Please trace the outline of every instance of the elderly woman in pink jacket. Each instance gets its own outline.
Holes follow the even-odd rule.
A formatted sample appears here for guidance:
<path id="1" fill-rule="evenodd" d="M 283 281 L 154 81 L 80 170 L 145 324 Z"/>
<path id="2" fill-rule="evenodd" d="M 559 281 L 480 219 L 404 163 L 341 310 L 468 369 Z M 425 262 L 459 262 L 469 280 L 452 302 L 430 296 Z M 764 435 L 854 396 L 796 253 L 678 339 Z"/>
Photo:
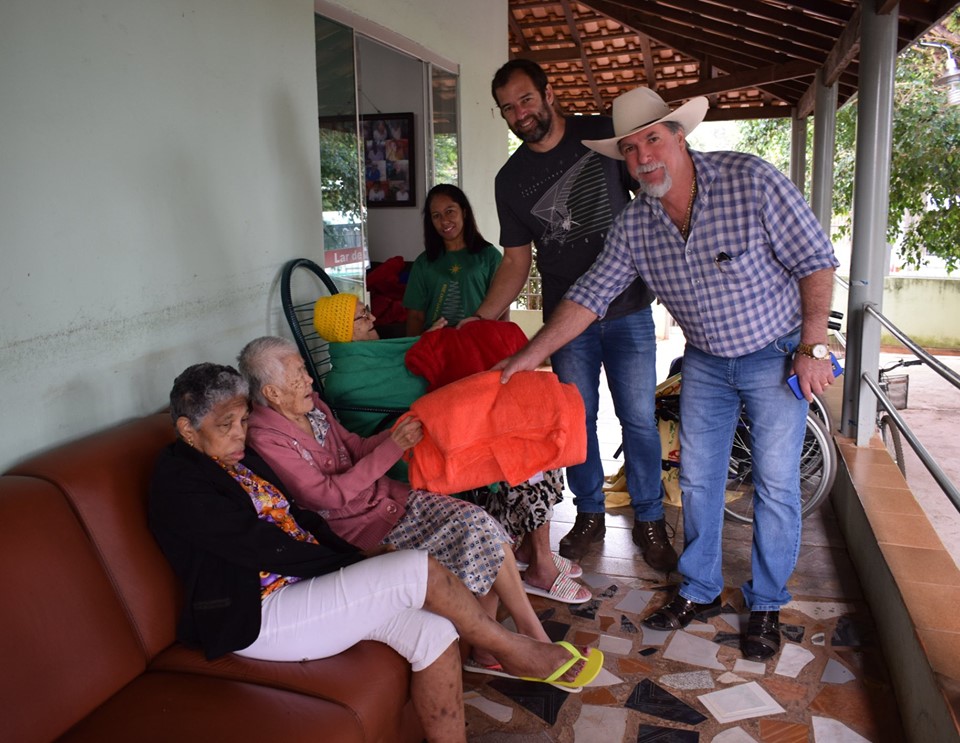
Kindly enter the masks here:
<path id="1" fill-rule="evenodd" d="M 298 505 L 318 511 L 338 535 L 362 550 L 384 544 L 400 549 L 424 549 L 459 577 L 476 596 L 489 614 L 495 617 L 498 597 L 513 618 L 519 632 L 542 641 L 549 640 L 523 588 L 512 550 L 503 548 L 512 542 L 500 524 L 480 507 L 449 496 L 418 490 L 384 476 L 388 469 L 422 437 L 419 420 L 411 417 L 400 422 L 395 428 L 365 439 L 345 430 L 312 389 L 312 380 L 295 345 L 282 338 L 263 337 L 249 343 L 239 355 L 239 368 L 249 383 L 253 401 L 248 430 L 249 443 L 275 470 Z M 470 670 L 498 672 L 496 660 L 481 650 L 475 650 Z"/>

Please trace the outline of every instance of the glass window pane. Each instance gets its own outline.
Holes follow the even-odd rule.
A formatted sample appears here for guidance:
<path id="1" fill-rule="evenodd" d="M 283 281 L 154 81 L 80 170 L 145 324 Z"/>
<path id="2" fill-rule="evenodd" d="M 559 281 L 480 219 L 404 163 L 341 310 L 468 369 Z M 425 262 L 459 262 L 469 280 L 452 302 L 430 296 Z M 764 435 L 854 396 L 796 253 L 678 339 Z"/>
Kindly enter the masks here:
<path id="1" fill-rule="evenodd" d="M 324 245 L 323 266 L 341 290 L 364 296 L 364 278 L 367 261 L 365 211 L 361 192 L 362 180 L 358 125 L 354 44 L 354 31 L 349 28 L 317 15 L 315 17 L 322 211 L 324 228 Z"/>
<path id="2" fill-rule="evenodd" d="M 443 183 L 460 184 L 459 169 L 458 96 L 458 76 L 435 66 L 431 66 L 433 123 L 434 184 Z"/>

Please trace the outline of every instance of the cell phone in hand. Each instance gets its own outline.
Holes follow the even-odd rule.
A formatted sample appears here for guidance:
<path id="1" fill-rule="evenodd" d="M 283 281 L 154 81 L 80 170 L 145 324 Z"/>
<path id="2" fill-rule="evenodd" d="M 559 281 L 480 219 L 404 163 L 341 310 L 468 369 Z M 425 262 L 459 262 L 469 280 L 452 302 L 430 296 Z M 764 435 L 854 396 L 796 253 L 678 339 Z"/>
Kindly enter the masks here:
<path id="1" fill-rule="evenodd" d="M 787 382 L 788 385 L 798 399 L 804 399 L 804 396 L 800 389 L 798 379 L 796 374 L 793 374 L 788 377 Z M 834 354 L 830 352 L 829 357 L 832 366 L 832 370 L 834 378 L 838 377 L 843 373 L 843 369 L 840 365 Z"/>

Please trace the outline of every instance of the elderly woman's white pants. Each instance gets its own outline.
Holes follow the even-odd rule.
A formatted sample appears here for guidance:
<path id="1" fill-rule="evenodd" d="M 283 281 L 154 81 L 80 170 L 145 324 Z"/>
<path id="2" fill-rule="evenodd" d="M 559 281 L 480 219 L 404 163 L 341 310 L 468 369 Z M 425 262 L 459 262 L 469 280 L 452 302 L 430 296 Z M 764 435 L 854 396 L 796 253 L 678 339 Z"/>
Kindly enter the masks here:
<path id="1" fill-rule="evenodd" d="M 428 566 L 428 552 L 415 550 L 401 550 L 365 560 L 329 574 L 299 581 L 271 594 L 263 601 L 261 630 L 258 639 L 251 645 L 237 652 L 241 656 L 274 661 L 299 661 L 329 657 L 345 650 L 362 640 L 375 640 L 390 646 L 408 661 L 415 673 L 429 666 L 459 637 L 450 620 L 422 609 L 426 594 Z"/>

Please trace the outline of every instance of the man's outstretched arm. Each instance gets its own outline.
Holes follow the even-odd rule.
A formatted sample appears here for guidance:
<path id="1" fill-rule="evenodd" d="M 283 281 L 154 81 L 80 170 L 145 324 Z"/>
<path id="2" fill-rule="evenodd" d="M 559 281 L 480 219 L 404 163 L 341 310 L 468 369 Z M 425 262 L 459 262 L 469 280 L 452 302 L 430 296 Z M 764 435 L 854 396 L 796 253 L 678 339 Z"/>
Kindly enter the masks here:
<path id="1" fill-rule="evenodd" d="M 528 279 L 532 260 L 532 248 L 530 243 L 524 246 L 505 248 L 503 258 L 494 276 L 488 291 L 476 314 L 485 319 L 499 319 L 517 297 Z M 461 324 L 476 318 L 466 318 Z"/>
<path id="2" fill-rule="evenodd" d="M 515 372 L 533 370 L 552 353 L 578 336 L 597 319 L 597 315 L 590 310 L 572 301 L 563 299 L 549 320 L 526 346 L 517 353 L 497 364 L 494 369 L 502 369 L 501 382 L 506 383 Z"/>

